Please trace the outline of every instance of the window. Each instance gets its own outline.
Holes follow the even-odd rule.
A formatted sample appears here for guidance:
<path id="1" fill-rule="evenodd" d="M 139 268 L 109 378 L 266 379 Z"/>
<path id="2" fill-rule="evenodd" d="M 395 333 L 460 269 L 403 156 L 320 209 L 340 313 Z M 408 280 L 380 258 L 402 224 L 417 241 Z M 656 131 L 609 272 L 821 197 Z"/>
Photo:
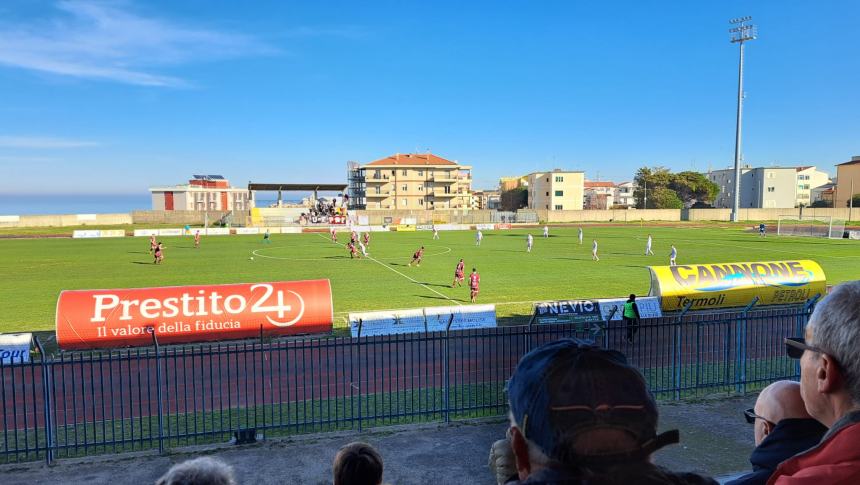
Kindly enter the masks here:
<path id="1" fill-rule="evenodd" d="M 548 192 L 546 192 L 546 196 L 549 197 L 550 193 Z"/>
<path id="2" fill-rule="evenodd" d="M 775 187 L 768 187 L 767 190 L 769 192 L 775 192 Z"/>
<path id="3" fill-rule="evenodd" d="M 423 199 L 419 199 L 418 202 L 419 205 L 422 206 L 424 205 L 424 201 Z"/>
<path id="4" fill-rule="evenodd" d="M 768 172 L 767 174 L 767 178 L 775 178 L 775 175 L 777 175 L 773 172 Z"/>
<path id="5" fill-rule="evenodd" d="M 381 192 L 380 187 L 375 187 L 375 194 L 381 194 Z"/>
<path id="6" fill-rule="evenodd" d="M 391 173 L 392 176 L 396 176 L 396 170 L 392 170 Z"/>
<path id="7" fill-rule="evenodd" d="M 563 176 L 556 176 L 555 178 L 555 182 L 563 182 Z"/>
<path id="8" fill-rule="evenodd" d="M 418 187 L 418 191 L 423 192 L 424 187 L 423 184 L 419 184 Z"/>
<path id="9" fill-rule="evenodd" d="M 403 206 L 407 206 L 407 201 L 408 203 L 407 199 L 403 198 L 405 199 L 402 199 L 402 204 Z"/>
<path id="10" fill-rule="evenodd" d="M 403 186 L 402 184 L 402 190 L 403 192 L 407 192 L 408 190 L 408 185 L 404 184 Z"/>
<path id="11" fill-rule="evenodd" d="M 555 210 L 563 210 L 563 206 L 561 205 L 555 205 Z"/>
<path id="12" fill-rule="evenodd" d="M 408 174 L 408 170 L 404 170 L 406 169 L 402 170 L 402 174 L 403 176 L 407 176 Z"/>
<path id="13" fill-rule="evenodd" d="M 547 183 L 550 182 L 550 178 L 548 176 L 546 180 Z"/>
<path id="14" fill-rule="evenodd" d="M 561 190 L 556 190 L 554 195 L 559 197 L 563 196 L 563 191 Z"/>
<path id="15" fill-rule="evenodd" d="M 418 176 L 423 176 L 424 172 L 423 174 L 423 170 L 418 170 Z"/>

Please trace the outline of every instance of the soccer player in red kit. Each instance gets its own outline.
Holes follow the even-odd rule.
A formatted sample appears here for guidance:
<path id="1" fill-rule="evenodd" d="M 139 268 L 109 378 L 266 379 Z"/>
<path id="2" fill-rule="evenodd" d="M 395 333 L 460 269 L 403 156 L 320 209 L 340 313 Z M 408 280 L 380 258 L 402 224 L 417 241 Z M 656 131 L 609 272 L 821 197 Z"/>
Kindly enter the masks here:
<path id="1" fill-rule="evenodd" d="M 361 259 L 361 256 L 357 251 L 356 245 L 352 242 L 348 243 L 347 246 L 348 250 L 349 248 L 351 260 L 352 259 L 356 258 Z"/>
<path id="2" fill-rule="evenodd" d="M 354 231 L 352 231 L 351 234 L 351 241 L 354 245 L 355 244 L 358 242 L 358 234 Z"/>
<path id="3" fill-rule="evenodd" d="M 330 233 L 332 242 L 337 243 L 337 238 L 336 231 L 334 227 L 331 227 L 330 229 Z"/>
<path id="4" fill-rule="evenodd" d="M 365 232 L 363 235 L 363 242 L 366 247 L 369 247 L 370 237 L 368 232 Z"/>
<path id="5" fill-rule="evenodd" d="M 464 279 L 464 260 L 461 258 L 458 263 L 455 270 L 454 280 L 452 283 L 452 288 L 456 286 L 461 286 Z"/>
<path id="6" fill-rule="evenodd" d="M 471 302 L 475 304 L 479 289 L 480 277 L 477 271 L 474 267 L 470 276 L 470 294 Z"/>
<path id="7" fill-rule="evenodd" d="M 154 257 L 155 258 L 154 263 L 157 264 L 161 264 L 164 258 L 163 251 L 163 244 L 160 242 L 158 242 L 155 248 Z"/>
<path id="8" fill-rule="evenodd" d="M 196 231 L 194 238 L 194 247 L 195 249 L 199 248 L 200 244 L 200 240 L 201 236 L 200 235 L 200 230 Z"/>
<path id="9" fill-rule="evenodd" d="M 414 253 L 411 261 L 408 266 L 410 266 L 414 263 L 418 263 L 415 265 L 419 267 L 422 259 L 424 250 L 424 246 L 421 246 L 419 250 Z"/>
<path id="10" fill-rule="evenodd" d="M 154 252 L 157 247 L 158 243 L 157 243 L 155 235 L 151 235 L 150 240 L 150 255 Z"/>

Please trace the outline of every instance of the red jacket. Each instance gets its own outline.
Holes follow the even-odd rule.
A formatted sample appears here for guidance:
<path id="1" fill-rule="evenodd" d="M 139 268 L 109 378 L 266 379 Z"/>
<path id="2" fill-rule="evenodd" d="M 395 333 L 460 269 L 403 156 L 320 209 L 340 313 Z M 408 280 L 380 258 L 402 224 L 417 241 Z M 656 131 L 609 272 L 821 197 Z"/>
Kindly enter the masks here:
<path id="1" fill-rule="evenodd" d="M 855 411 L 838 420 L 816 447 L 795 456 L 781 463 L 769 480 L 767 485 L 846 485 L 860 484 L 860 411 Z"/>

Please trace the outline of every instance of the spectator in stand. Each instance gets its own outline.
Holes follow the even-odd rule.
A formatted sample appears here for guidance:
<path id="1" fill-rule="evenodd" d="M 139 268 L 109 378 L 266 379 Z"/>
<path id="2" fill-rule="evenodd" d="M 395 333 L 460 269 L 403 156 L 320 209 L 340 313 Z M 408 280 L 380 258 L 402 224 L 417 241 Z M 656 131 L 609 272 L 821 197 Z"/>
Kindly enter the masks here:
<path id="1" fill-rule="evenodd" d="M 383 461 L 378 452 L 370 444 L 359 442 L 354 442 L 346 445 L 339 450 L 335 457 L 333 464 L 334 485 L 378 485 L 382 483 L 383 469 Z"/>
<path id="2" fill-rule="evenodd" d="M 818 445 L 781 463 L 769 480 L 768 484 L 860 484 L 860 302 L 860 280 L 840 284 L 817 305 L 806 327 L 805 338 L 784 339 L 789 357 L 800 359 L 801 376 L 800 389 L 805 408 L 811 416 L 829 428 Z"/>
<path id="3" fill-rule="evenodd" d="M 156 485 L 236 485 L 236 481 L 234 477 L 232 467 L 220 461 L 210 457 L 202 457 L 183 462 L 175 465 L 164 475 L 156 481 Z"/>
<path id="4" fill-rule="evenodd" d="M 729 482 L 725 485 L 764 485 L 780 463 L 797 454 L 813 447 L 819 442 L 827 430 L 822 424 L 810 417 L 805 408 L 800 392 L 800 384 L 790 381 L 779 381 L 768 386 L 759 395 L 754 408 L 744 412 L 747 421 L 754 426 L 755 448 L 750 456 L 753 472 Z"/>
<path id="5" fill-rule="evenodd" d="M 652 452 L 679 440 L 677 429 L 657 435 L 658 412 L 655 402 L 638 370 L 628 364 L 624 355 L 616 351 L 600 349 L 575 339 L 563 339 L 542 346 L 526 354 L 520 361 L 507 387 L 511 418 L 510 438 L 519 480 L 510 484 L 570 484 L 587 483 L 591 485 L 616 484 L 717 484 L 714 480 L 694 474 L 673 472 L 652 464 L 650 460 Z"/>

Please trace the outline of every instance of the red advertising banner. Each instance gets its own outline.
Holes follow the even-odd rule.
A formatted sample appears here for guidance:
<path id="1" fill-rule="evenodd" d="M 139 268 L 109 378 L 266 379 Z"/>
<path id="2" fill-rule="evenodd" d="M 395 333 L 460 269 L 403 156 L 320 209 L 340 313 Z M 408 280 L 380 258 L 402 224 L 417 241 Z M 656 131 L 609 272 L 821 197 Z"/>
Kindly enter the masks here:
<path id="1" fill-rule="evenodd" d="M 333 307 L 330 280 L 310 280 L 305 281 L 101 290 L 72 290 L 60 292 L 56 316 L 56 334 L 59 347 L 63 349 L 80 349 L 151 345 L 153 330 L 161 344 L 248 338 L 259 336 L 262 328 L 263 335 L 291 335 L 332 331 Z"/>

